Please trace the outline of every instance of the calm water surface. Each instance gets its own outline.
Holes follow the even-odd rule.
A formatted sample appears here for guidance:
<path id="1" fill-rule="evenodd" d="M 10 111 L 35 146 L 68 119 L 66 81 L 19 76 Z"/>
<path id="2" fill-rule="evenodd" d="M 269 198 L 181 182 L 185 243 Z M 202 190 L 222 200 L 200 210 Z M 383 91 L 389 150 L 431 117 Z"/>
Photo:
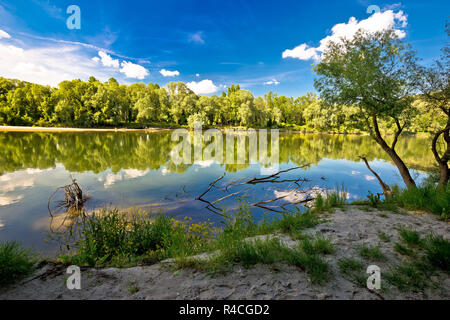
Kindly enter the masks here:
<path id="1" fill-rule="evenodd" d="M 219 223 L 220 217 L 205 209 L 205 204 L 194 199 L 206 189 L 210 182 L 226 173 L 220 185 L 239 179 L 258 177 L 266 173 L 272 173 L 271 164 L 258 162 L 235 165 L 226 165 L 211 161 L 198 161 L 191 165 L 176 166 L 171 159 L 170 152 L 177 143 L 171 141 L 171 132 L 147 132 L 25 133 L 0 132 L 0 240 L 17 240 L 46 254 L 54 253 L 57 244 L 44 241 L 49 230 L 50 222 L 47 206 L 49 197 L 56 188 L 68 184 L 72 175 L 91 198 L 87 205 L 89 210 L 110 207 L 126 208 L 137 207 L 156 213 L 162 211 L 176 218 L 192 217 L 194 221 L 212 220 Z M 357 156 L 364 155 L 370 160 L 371 165 L 388 184 L 401 183 L 401 178 L 388 158 L 369 136 L 340 135 L 298 134 L 280 133 L 280 170 L 310 163 L 308 168 L 287 172 L 282 178 L 293 179 L 303 177 L 311 180 L 304 187 L 318 187 L 331 189 L 338 185 L 344 184 L 351 200 L 366 197 L 369 190 L 374 193 L 380 192 L 380 186 Z M 430 142 L 428 137 L 403 137 L 397 146 L 398 150 L 412 170 L 414 176 L 420 180 L 426 176 L 426 172 L 434 163 L 429 148 Z M 249 203 L 271 199 L 289 190 L 289 184 L 262 184 L 251 188 L 246 194 Z M 255 218 L 259 219 L 264 215 L 275 215 L 261 209 L 253 208 Z M 220 205 L 231 211 L 237 203 L 231 200 Z M 219 197 L 221 191 L 215 190 L 206 196 L 212 200 Z"/>

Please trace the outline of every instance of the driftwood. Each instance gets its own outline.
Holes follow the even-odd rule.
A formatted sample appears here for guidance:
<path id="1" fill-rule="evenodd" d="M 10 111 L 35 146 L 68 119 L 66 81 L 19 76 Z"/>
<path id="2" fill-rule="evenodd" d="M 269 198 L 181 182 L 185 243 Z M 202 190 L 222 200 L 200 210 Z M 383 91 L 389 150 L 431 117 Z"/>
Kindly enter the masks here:
<path id="1" fill-rule="evenodd" d="M 82 190 L 78 184 L 76 180 L 71 177 L 72 183 L 68 185 L 57 188 L 50 196 L 48 200 L 48 210 L 52 220 L 53 220 L 55 212 L 62 211 L 65 213 L 65 217 L 62 223 L 63 226 L 67 218 L 76 215 L 81 215 L 85 216 L 84 205 L 88 199 L 88 197 L 84 195 Z M 56 207 L 52 213 L 51 207 L 51 203 L 53 198 L 61 190 L 64 194 L 64 200 L 56 201 Z"/>
<path id="2" fill-rule="evenodd" d="M 228 198 L 232 197 L 250 190 L 251 187 L 235 192 L 229 194 L 231 188 L 244 185 L 254 186 L 261 183 L 284 183 L 291 182 L 290 186 L 294 184 L 297 186 L 284 195 L 273 199 L 253 203 L 252 206 L 275 212 L 284 212 L 286 206 L 306 203 L 315 199 L 311 198 L 303 199 L 294 203 L 290 202 L 274 206 L 266 205 L 284 199 L 294 192 L 298 191 L 302 186 L 304 182 L 308 182 L 309 180 L 304 178 L 292 179 L 281 179 L 280 174 L 294 170 L 303 168 L 309 165 L 305 165 L 301 166 L 279 171 L 273 174 L 264 177 L 245 180 L 247 178 L 242 178 L 229 183 L 222 188 L 216 185 L 218 182 L 224 178 L 225 174 L 210 183 L 207 189 L 198 197 L 196 199 L 207 204 L 206 208 L 212 212 L 219 215 L 224 216 L 221 209 L 216 206 L 216 204 Z M 213 188 L 229 193 L 228 194 L 213 201 L 210 201 L 204 198 L 206 194 Z"/>
<path id="3" fill-rule="evenodd" d="M 364 162 L 367 168 L 368 168 L 378 181 L 381 187 L 383 192 L 377 194 L 379 198 L 382 194 L 383 195 L 387 198 L 391 197 L 392 193 L 391 189 L 390 188 L 387 184 L 383 182 L 379 175 L 371 168 L 366 158 L 367 157 L 360 156 L 360 160 L 361 158 Z"/>

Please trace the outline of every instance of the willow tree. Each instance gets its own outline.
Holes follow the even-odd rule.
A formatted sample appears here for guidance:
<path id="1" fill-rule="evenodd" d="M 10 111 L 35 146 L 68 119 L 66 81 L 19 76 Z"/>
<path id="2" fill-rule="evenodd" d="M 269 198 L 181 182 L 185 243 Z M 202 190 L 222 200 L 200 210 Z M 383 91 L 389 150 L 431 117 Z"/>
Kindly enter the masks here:
<path id="1" fill-rule="evenodd" d="M 373 138 L 390 157 L 398 169 L 405 184 L 408 188 L 415 187 L 416 185 L 407 167 L 395 149 L 398 139 L 411 120 L 411 103 L 416 90 L 417 67 L 415 53 L 411 50 L 409 45 L 399 38 L 394 30 L 372 33 L 361 30 L 351 39 L 340 39 L 340 41 L 330 42 L 322 55 L 321 61 L 315 65 L 314 69 L 318 76 L 315 80 L 315 86 L 323 100 L 330 105 L 356 105 L 359 109 L 360 119 L 365 128 Z M 392 143 L 387 142 L 380 126 L 381 121 L 393 124 L 394 136 Z"/>

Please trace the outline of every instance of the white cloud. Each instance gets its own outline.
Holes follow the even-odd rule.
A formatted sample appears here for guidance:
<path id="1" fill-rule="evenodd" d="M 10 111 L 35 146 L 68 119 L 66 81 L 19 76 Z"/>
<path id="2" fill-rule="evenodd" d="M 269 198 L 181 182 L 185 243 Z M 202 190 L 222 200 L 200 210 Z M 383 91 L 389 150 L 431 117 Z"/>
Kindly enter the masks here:
<path id="1" fill-rule="evenodd" d="M 186 84 L 189 88 L 197 94 L 210 94 L 218 91 L 220 89 L 210 80 L 206 79 L 198 82 L 193 81 Z"/>
<path id="2" fill-rule="evenodd" d="M 272 79 L 272 80 L 264 82 L 265 85 L 278 85 L 281 83 L 275 79 Z"/>
<path id="3" fill-rule="evenodd" d="M 292 49 L 293 50 L 288 49 L 283 52 L 282 55 L 283 58 L 296 58 L 302 60 L 307 60 L 312 59 L 317 60 L 319 57 L 317 48 L 308 48 L 308 45 L 304 44 L 302 44 Z"/>
<path id="4" fill-rule="evenodd" d="M 91 76 L 95 76 L 98 79 L 105 80 L 111 76 L 98 68 L 98 63 L 87 57 L 82 51 L 82 47 L 68 44 L 52 46 L 47 46 L 31 48 L 26 48 L 18 45 L 5 43 L 0 40 L 0 74 L 4 77 L 9 78 L 13 78 L 40 84 L 56 86 L 61 82 L 65 80 L 69 80 L 78 78 L 87 79 Z"/>
<path id="5" fill-rule="evenodd" d="M 330 42 L 340 42 L 342 38 L 348 39 L 352 39 L 357 32 L 362 29 L 370 33 L 392 29 L 394 29 L 396 34 L 399 38 L 404 38 L 406 35 L 405 31 L 400 29 L 406 27 L 407 23 L 407 17 L 401 10 L 397 13 L 391 10 L 387 10 L 387 11 L 376 13 L 366 19 L 359 21 L 354 17 L 351 17 L 347 23 L 341 23 L 334 26 L 333 25 L 331 34 L 320 41 L 320 45 L 317 47 L 311 47 L 304 43 L 291 50 L 289 48 L 282 53 L 282 58 L 294 58 L 302 60 L 308 60 L 312 59 L 316 60 L 320 59 L 320 55 L 325 51 Z"/>
<path id="6" fill-rule="evenodd" d="M 196 77 L 200 77 L 200 74 L 198 73 L 197 72 Z"/>
<path id="7" fill-rule="evenodd" d="M 191 34 L 189 37 L 189 42 L 192 42 L 200 44 L 204 44 L 205 42 L 203 38 L 203 32 L 198 32 L 194 34 Z"/>
<path id="8" fill-rule="evenodd" d="M 119 60 L 115 59 L 114 59 L 109 55 L 103 51 L 99 51 L 98 54 L 100 56 L 103 66 L 110 67 L 119 68 Z M 97 60 L 93 60 L 96 61 L 98 61 L 98 57 Z"/>
<path id="9" fill-rule="evenodd" d="M 8 39 L 12 37 L 6 32 L 0 29 L 0 39 L 4 38 Z"/>
<path id="10" fill-rule="evenodd" d="M 179 71 L 170 71 L 165 69 L 161 69 L 163 70 L 160 70 L 160 73 L 165 77 L 171 77 L 178 76 L 180 75 Z"/>
<path id="11" fill-rule="evenodd" d="M 121 67 L 122 67 L 119 72 L 124 73 L 127 78 L 133 78 L 141 80 L 145 78 L 145 77 L 149 75 L 149 71 L 145 68 L 137 64 L 135 64 L 131 62 L 124 61 L 121 63 Z"/>
<path id="12" fill-rule="evenodd" d="M 372 181 L 376 179 L 375 177 L 369 175 L 365 175 L 365 179 L 368 181 Z"/>
<path id="13" fill-rule="evenodd" d="M 113 58 L 105 51 L 95 47 L 91 47 L 81 43 L 74 43 L 55 41 L 58 43 L 50 45 L 46 43 L 31 48 L 26 46 L 22 41 L 14 39 L 7 41 L 3 41 L 6 37 L 4 31 L 0 30 L 0 75 L 7 78 L 13 78 L 46 85 L 56 86 L 61 82 L 65 80 L 80 79 L 87 79 L 91 76 L 93 76 L 101 81 L 105 81 L 112 76 L 119 78 L 131 78 L 142 79 L 149 75 L 149 71 L 140 65 L 125 61 L 119 62 L 119 60 Z M 95 50 L 98 55 L 92 58 L 91 50 Z M 38 39 L 42 41 L 48 41 L 48 39 Z M 122 72 L 125 77 L 120 77 Z"/>

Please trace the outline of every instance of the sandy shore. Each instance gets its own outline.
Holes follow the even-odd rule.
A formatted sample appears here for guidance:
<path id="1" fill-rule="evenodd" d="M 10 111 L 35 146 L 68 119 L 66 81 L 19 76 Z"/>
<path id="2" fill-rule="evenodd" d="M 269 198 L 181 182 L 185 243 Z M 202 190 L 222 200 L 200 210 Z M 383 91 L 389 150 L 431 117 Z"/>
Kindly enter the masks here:
<path id="1" fill-rule="evenodd" d="M 92 128 L 73 128 L 51 127 L 37 127 L 15 126 L 0 126 L 0 132 L 124 132 L 143 131 L 147 132 L 171 130 L 170 128 L 157 128 L 155 127 L 142 129 L 122 128 L 104 128 L 100 129 Z"/>
<path id="2" fill-rule="evenodd" d="M 361 210 L 352 205 L 344 210 L 338 209 L 332 214 L 326 216 L 327 221 L 305 232 L 312 234 L 320 233 L 330 238 L 336 249 L 335 253 L 326 257 L 332 269 L 332 277 L 327 283 L 320 285 L 312 284 L 307 274 L 300 269 L 293 266 L 280 264 L 271 266 L 259 265 L 249 269 L 236 265 L 228 275 L 212 276 L 191 269 L 175 271 L 169 268 L 170 262 L 160 263 L 154 265 L 122 269 L 116 268 L 108 268 L 102 269 L 86 268 L 82 270 L 82 290 L 67 290 L 65 282 L 68 276 L 65 272 L 66 268 L 62 265 L 48 264 L 27 280 L 8 288 L 0 289 L 0 299 L 238 299 L 408 299 L 450 299 L 450 279 L 448 274 L 441 272 L 432 277 L 439 285 L 435 288 L 427 289 L 423 292 L 402 291 L 390 286 L 387 292 L 374 292 L 357 285 L 342 275 L 337 266 L 337 260 L 346 257 L 358 258 L 357 245 L 379 245 L 388 260 L 381 262 L 364 262 L 365 267 L 372 264 L 378 265 L 381 270 L 381 278 L 383 283 L 383 273 L 393 265 L 407 259 L 393 250 L 394 243 L 400 241 L 397 229 L 401 227 L 414 229 L 422 235 L 432 232 L 445 237 L 450 235 L 450 224 L 439 220 L 433 215 L 409 213 L 402 214 L 373 210 Z M 294 245 L 295 241 L 284 235 L 276 235 L 288 246 Z M 379 232 L 384 232 L 391 240 L 381 242 Z"/>

